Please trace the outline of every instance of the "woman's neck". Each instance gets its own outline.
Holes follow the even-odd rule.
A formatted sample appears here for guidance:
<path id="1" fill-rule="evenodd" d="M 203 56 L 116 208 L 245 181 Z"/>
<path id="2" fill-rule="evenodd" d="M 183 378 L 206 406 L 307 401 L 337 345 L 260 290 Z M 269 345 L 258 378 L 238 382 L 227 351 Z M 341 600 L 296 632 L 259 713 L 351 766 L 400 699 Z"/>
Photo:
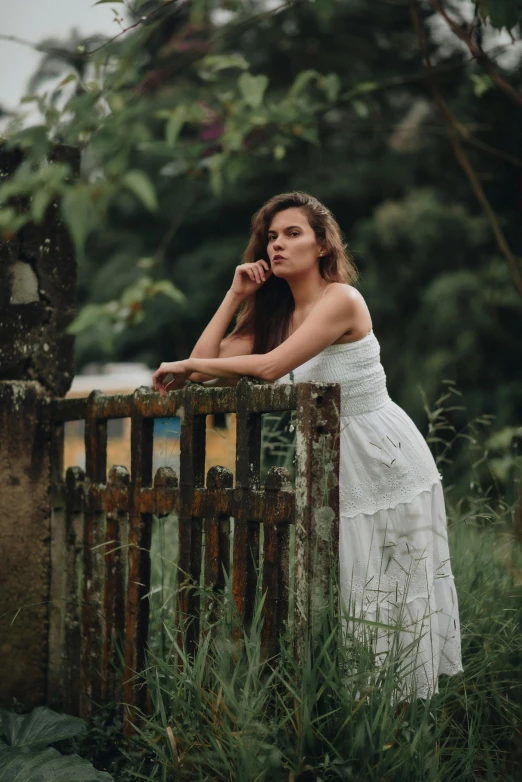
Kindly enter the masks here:
<path id="1" fill-rule="evenodd" d="M 299 312 L 305 310 L 313 305 L 328 283 L 318 273 L 317 276 L 309 277 L 302 279 L 296 279 L 288 282 L 294 301 L 294 312 Z"/>

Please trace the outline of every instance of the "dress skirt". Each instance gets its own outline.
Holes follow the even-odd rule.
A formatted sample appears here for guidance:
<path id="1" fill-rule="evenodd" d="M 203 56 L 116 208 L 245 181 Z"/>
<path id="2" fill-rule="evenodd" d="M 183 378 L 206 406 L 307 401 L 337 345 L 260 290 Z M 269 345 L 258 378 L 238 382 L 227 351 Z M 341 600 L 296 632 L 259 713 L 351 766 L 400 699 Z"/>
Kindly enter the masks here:
<path id="1" fill-rule="evenodd" d="M 341 594 L 350 627 L 356 633 L 372 626 L 356 621 L 360 618 L 381 624 L 373 640 L 377 663 L 382 662 L 388 654 L 399 654 L 401 658 L 402 696 L 425 698 L 438 691 L 439 674 L 455 674 L 462 670 L 457 596 L 450 564 L 444 497 L 439 473 L 425 440 L 405 412 L 389 399 L 384 405 L 370 412 L 341 417 L 340 468 L 340 534 L 339 545 Z"/>

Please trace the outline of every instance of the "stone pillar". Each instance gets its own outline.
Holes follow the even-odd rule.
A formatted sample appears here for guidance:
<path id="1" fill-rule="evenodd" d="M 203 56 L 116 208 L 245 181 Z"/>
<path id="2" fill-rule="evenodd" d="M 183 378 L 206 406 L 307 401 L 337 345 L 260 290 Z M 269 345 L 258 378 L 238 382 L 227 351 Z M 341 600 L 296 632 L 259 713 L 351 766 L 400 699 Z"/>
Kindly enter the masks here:
<path id="1" fill-rule="evenodd" d="M 50 578 L 50 403 L 53 397 L 65 395 L 73 378 L 74 339 L 63 332 L 74 316 L 76 301 L 76 265 L 71 244 L 60 221 L 58 204 L 52 203 L 41 226 L 28 224 L 14 237 L 0 245 L 0 703 L 7 704 L 15 697 L 28 707 L 45 701 L 48 657 L 48 617 Z M 21 152 L 0 148 L 0 181 L 10 176 L 21 160 Z M 69 163 L 75 173 L 78 168 L 78 152 L 58 146 L 53 152 L 53 159 Z"/>

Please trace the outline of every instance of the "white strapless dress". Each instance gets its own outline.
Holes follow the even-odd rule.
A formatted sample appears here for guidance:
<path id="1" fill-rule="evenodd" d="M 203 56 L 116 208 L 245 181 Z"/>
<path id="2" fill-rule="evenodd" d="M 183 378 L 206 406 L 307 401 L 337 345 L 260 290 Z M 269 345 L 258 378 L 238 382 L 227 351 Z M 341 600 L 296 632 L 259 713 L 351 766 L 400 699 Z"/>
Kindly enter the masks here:
<path id="1" fill-rule="evenodd" d="M 378 660 L 398 645 L 404 650 L 403 696 L 427 697 L 437 691 L 439 673 L 453 675 L 462 670 L 458 602 L 450 563 L 444 499 L 440 475 L 426 442 L 408 415 L 388 397 L 384 370 L 380 362 L 380 348 L 374 332 L 355 343 L 332 345 L 276 382 L 281 383 L 312 381 L 338 383 L 341 387 L 340 478 L 340 528 L 339 545 L 341 593 L 348 615 L 385 624 L 389 629 L 379 629 L 374 641 Z M 357 633 L 370 625 L 355 622 L 348 625 Z"/>

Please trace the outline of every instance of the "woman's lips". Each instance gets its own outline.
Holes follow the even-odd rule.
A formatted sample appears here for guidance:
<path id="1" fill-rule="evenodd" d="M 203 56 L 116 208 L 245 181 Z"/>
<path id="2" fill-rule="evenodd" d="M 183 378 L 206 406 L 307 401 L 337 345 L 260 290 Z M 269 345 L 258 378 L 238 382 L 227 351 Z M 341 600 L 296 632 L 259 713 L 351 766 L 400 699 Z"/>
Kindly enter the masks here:
<path id="1" fill-rule="evenodd" d="M 274 263 L 279 263 L 285 260 L 282 256 L 275 256 L 272 261 Z"/>

